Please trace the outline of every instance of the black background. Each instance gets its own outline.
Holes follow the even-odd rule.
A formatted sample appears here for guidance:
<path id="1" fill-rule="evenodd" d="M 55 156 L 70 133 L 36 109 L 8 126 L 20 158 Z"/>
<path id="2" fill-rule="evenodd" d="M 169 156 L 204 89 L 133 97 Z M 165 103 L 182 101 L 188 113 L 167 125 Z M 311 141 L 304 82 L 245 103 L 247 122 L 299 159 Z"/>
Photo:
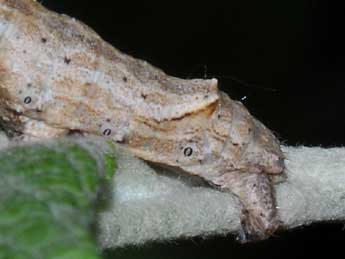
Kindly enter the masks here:
<path id="1" fill-rule="evenodd" d="M 215 77 L 219 79 L 220 87 L 234 99 L 246 98 L 243 102 L 251 112 L 278 135 L 282 142 L 288 145 L 300 145 L 329 147 L 345 145 L 345 123 L 343 118 L 345 109 L 344 98 L 345 75 L 344 70 L 345 54 L 343 34 L 345 9 L 331 1 L 259 1 L 239 0 L 222 3 L 211 1 L 195 3 L 178 3 L 174 1 L 161 1 L 157 4 L 146 1 L 108 1 L 44 0 L 43 4 L 51 9 L 80 19 L 95 30 L 106 40 L 124 52 L 148 61 L 169 74 L 180 77 Z M 313 226 L 276 234 L 274 238 L 260 243 L 245 245 L 235 244 L 233 236 L 199 240 L 175 241 L 168 244 L 154 244 L 139 248 L 128 248 L 106 253 L 109 258 L 274 258 L 304 258 L 314 255 L 325 257 L 335 256 L 339 252 L 342 257 L 345 238 L 342 224 L 318 224 Z"/>

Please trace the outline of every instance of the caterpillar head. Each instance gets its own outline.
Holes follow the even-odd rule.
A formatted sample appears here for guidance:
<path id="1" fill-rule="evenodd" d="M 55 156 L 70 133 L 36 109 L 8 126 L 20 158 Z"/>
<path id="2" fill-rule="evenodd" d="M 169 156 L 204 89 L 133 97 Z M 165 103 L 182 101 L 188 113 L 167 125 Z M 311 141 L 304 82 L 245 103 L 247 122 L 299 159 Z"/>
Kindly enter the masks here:
<path id="1" fill-rule="evenodd" d="M 283 157 L 278 141 L 270 131 L 252 116 L 241 103 L 233 101 L 225 94 L 221 93 L 219 100 L 199 111 L 188 115 L 180 119 L 154 124 L 146 122 L 137 127 L 137 134 L 131 138 L 129 146 L 136 155 L 143 159 L 180 169 L 190 174 L 200 176 L 206 180 L 210 180 L 217 175 L 233 171 L 276 174 L 282 172 L 284 168 Z"/>

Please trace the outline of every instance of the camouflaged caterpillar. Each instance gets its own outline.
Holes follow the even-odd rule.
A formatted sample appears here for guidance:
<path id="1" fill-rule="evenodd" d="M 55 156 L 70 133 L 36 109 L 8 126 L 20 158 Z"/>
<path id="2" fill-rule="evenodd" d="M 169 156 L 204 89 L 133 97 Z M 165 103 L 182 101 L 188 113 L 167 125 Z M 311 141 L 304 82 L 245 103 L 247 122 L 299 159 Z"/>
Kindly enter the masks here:
<path id="1" fill-rule="evenodd" d="M 185 80 L 170 76 L 144 61 L 125 55 L 101 39 L 94 31 L 75 19 L 49 11 L 33 0 L 0 0 L 0 114 L 2 127 L 12 136 L 16 137 L 20 136 L 24 139 L 57 137 L 76 131 L 82 134 L 102 135 L 126 147 L 139 158 L 175 169 L 204 179 L 212 185 L 236 195 L 243 206 L 242 222 L 246 240 L 259 240 L 269 237 L 279 226 L 279 218 L 275 204 L 274 189 L 271 177 L 282 173 L 284 168 L 284 159 L 278 141 L 271 132 L 251 115 L 241 103 L 230 99 L 226 94 L 218 90 L 216 79 L 205 80 L 201 79 Z"/>

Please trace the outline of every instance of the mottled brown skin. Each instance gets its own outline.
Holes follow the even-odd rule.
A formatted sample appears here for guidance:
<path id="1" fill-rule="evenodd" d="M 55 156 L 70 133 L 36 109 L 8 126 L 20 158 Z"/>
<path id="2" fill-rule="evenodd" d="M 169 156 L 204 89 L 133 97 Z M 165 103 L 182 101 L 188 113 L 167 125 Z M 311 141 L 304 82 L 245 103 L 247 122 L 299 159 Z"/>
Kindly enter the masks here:
<path id="1" fill-rule="evenodd" d="M 85 25 L 67 16 L 50 12 L 33 0 L 0 0 L 0 114 L 2 127 L 12 136 L 25 140 L 58 137 L 76 131 L 86 135 L 103 135 L 131 150 L 137 157 L 193 175 L 199 176 L 220 189 L 234 193 L 242 204 L 243 212 L 243 240 L 259 240 L 269 237 L 279 226 L 279 218 L 275 204 L 274 187 L 271 178 L 283 172 L 284 166 L 283 156 L 278 141 L 270 131 L 252 116 L 240 102 L 234 101 L 217 89 L 217 79 L 204 80 L 200 79 L 186 80 L 168 76 L 162 71 L 141 60 L 135 59 L 122 53 L 105 42 L 93 31 Z"/>

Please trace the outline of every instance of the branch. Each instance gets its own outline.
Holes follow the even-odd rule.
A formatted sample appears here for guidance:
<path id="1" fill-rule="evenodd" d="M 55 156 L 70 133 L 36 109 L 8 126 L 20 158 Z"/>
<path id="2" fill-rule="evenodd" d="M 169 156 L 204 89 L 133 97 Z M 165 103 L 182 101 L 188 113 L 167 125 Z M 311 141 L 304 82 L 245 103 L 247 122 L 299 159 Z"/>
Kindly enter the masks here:
<path id="1" fill-rule="evenodd" d="M 164 241 L 181 238 L 200 236 L 233 234 L 237 235 L 240 229 L 240 208 L 238 202 L 231 194 L 218 191 L 209 187 L 193 185 L 167 175 L 158 174 L 143 162 L 119 151 L 118 158 L 118 169 L 114 179 L 113 198 L 110 210 L 100 214 L 100 242 L 103 248 L 113 248 L 128 245 L 137 245 L 152 241 Z M 344 220 L 345 216 L 345 148 L 337 148 L 325 149 L 317 147 L 283 147 L 286 157 L 286 168 L 287 180 L 277 185 L 276 190 L 277 202 L 283 225 L 282 229 L 288 229 L 303 225 L 307 225 L 314 222 L 336 220 Z"/>
<path id="2" fill-rule="evenodd" d="M 138 245 L 153 241 L 162 241 L 199 236 L 237 234 L 240 230 L 240 207 L 236 198 L 229 193 L 222 192 L 206 186 L 184 181 L 178 174 L 157 173 L 144 162 L 133 157 L 119 147 L 115 151 L 117 159 L 117 169 L 113 182 L 110 209 L 100 213 L 99 218 L 100 235 L 99 240 L 102 248 L 112 248 L 129 245 Z M 337 148 L 325 149 L 317 147 L 310 148 L 304 147 L 282 147 L 286 157 L 286 168 L 287 180 L 276 185 L 276 193 L 279 212 L 283 223 L 282 229 L 289 229 L 315 222 L 336 220 L 341 221 L 345 219 L 345 148 Z M 96 157 L 96 150 L 109 149 L 109 144 L 101 138 L 84 138 L 75 141 L 95 155 L 97 160 L 102 163 L 102 157 Z M 0 133 L 0 149 L 5 148 L 10 144 L 5 136 Z"/>

